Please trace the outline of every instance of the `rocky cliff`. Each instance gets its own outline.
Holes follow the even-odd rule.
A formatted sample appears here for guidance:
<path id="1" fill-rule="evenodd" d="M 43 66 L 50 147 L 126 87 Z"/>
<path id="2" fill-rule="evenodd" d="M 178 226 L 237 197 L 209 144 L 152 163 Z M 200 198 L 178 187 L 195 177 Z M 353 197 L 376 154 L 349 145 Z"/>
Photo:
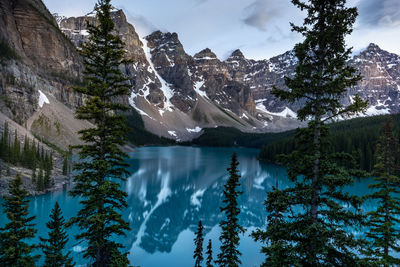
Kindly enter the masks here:
<path id="1" fill-rule="evenodd" d="M 126 44 L 127 57 L 133 61 L 129 66 L 121 66 L 133 85 L 131 95 L 123 100 L 130 105 L 141 115 L 148 130 L 159 135 L 178 140 L 188 140 L 200 134 L 203 127 L 231 126 L 247 132 L 262 132 L 287 130 L 301 125 L 295 118 L 300 103 L 290 104 L 279 101 L 270 93 L 273 86 L 285 88 L 284 77 L 293 75 L 297 62 L 293 50 L 266 60 L 255 60 L 247 59 L 240 50 L 234 51 L 230 57 L 222 62 L 208 47 L 192 56 L 187 54 L 176 33 L 165 33 L 157 31 L 147 36 L 138 36 L 133 25 L 128 22 L 122 10 L 113 9 L 112 16 L 115 26 L 115 31 Z M 86 27 L 87 23 L 96 24 L 95 12 L 90 13 L 84 16 L 67 18 L 57 15 L 51 16 L 40 0 L 0 0 L 1 9 L 0 26 L 0 38 L 2 46 L 10 48 L 16 54 L 2 64 L 0 110 L 9 117 L 48 138 L 58 139 L 56 126 L 49 130 L 42 127 L 36 122 L 43 112 L 51 123 L 67 119 L 59 114 L 67 114 L 71 126 L 62 124 L 65 128 L 58 132 L 68 133 L 68 139 L 74 139 L 72 131 L 85 126 L 83 122 L 75 122 L 73 118 L 73 109 L 84 101 L 84 97 L 73 93 L 70 85 L 81 81 L 82 61 L 76 49 L 81 44 L 87 40 L 88 34 Z M 350 102 L 356 92 L 369 101 L 370 105 L 366 115 L 400 112 L 397 98 L 400 86 L 400 57 L 382 50 L 377 46 L 372 44 L 348 62 L 358 68 L 364 79 L 343 98 L 344 105 Z M 40 95 L 39 91 L 50 100 L 39 106 Z"/>

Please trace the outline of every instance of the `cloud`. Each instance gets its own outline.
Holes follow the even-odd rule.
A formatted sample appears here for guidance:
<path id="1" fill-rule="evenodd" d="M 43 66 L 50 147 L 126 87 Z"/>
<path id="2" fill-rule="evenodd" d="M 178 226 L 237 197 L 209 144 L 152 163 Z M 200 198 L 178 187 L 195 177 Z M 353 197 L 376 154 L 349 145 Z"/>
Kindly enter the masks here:
<path id="1" fill-rule="evenodd" d="M 243 20 L 245 24 L 256 28 L 261 31 L 267 31 L 267 24 L 274 18 L 279 14 L 276 4 L 277 1 L 271 0 L 257 0 L 245 8 L 248 13 L 247 17 Z"/>
<path id="2" fill-rule="evenodd" d="M 400 26 L 400 0 L 361 0 L 358 5 L 360 18 L 360 26 L 379 27 L 395 27 Z"/>

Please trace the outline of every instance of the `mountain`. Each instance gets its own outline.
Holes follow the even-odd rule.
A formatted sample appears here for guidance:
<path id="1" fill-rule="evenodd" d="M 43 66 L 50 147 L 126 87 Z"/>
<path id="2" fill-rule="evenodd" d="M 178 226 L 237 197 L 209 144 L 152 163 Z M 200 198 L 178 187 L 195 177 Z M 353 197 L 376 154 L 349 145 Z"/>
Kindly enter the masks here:
<path id="1" fill-rule="evenodd" d="M 141 115 L 148 130 L 159 135 L 180 140 L 187 140 L 199 135 L 202 128 L 207 128 L 221 126 L 235 127 L 243 131 L 259 132 L 274 131 L 296 127 L 300 125 L 296 120 L 257 109 L 257 104 L 254 98 L 250 82 L 245 83 L 239 79 L 238 73 L 230 61 L 220 61 L 210 49 L 205 49 L 192 56 L 187 54 L 176 33 L 164 33 L 157 31 L 143 38 L 139 37 L 135 31 L 133 26 L 128 23 L 124 14 L 121 10 L 113 10 L 112 15 L 115 25 L 115 31 L 126 44 L 128 55 L 135 63 L 125 67 L 133 87 L 129 102 Z M 78 46 L 87 39 L 86 22 L 95 23 L 94 13 L 81 17 L 63 18 L 59 16 L 55 16 L 61 30 Z M 252 68 L 257 69 L 257 65 Z"/>
<path id="2" fill-rule="evenodd" d="M 240 50 L 236 50 L 225 60 L 220 60 L 210 49 L 206 48 L 192 56 L 187 54 L 176 33 L 165 33 L 158 31 L 144 37 L 138 35 L 133 25 L 129 23 L 122 10 L 113 9 L 112 16 L 115 26 L 115 31 L 125 43 L 127 56 L 133 63 L 122 68 L 132 84 L 132 93 L 122 101 L 132 107 L 139 114 L 147 130 L 160 136 L 183 141 L 198 137 L 204 128 L 233 127 L 246 132 L 277 132 L 305 125 L 296 120 L 296 112 L 302 103 L 289 104 L 278 100 L 270 93 L 273 86 L 285 88 L 284 76 L 293 76 L 297 62 L 293 50 L 266 60 L 247 59 Z M 21 125 L 26 125 L 27 130 L 63 147 L 79 141 L 74 132 L 91 124 L 74 119 L 73 110 L 85 100 L 85 96 L 74 93 L 70 86 L 82 83 L 82 59 L 78 54 L 79 46 L 89 38 L 85 23 L 96 23 L 95 12 L 83 16 L 67 18 L 56 14 L 51 15 L 40 0 L 0 0 L 0 43 L 2 59 L 0 78 L 0 112 Z M 397 98 L 400 86 L 400 57 L 383 50 L 371 43 L 367 48 L 351 59 L 348 63 L 358 68 L 364 79 L 341 100 L 343 104 L 350 103 L 356 92 L 369 101 L 370 105 L 366 115 L 400 112 Z"/>

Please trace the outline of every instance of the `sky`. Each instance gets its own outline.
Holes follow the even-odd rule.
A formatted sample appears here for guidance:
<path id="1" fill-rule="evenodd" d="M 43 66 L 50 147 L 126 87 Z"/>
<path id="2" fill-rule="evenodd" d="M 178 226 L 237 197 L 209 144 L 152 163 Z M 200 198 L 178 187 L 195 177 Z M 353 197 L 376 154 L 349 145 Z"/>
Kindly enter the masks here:
<path id="1" fill-rule="evenodd" d="M 246 58 L 257 59 L 266 59 L 283 53 L 293 48 L 295 44 L 303 40 L 299 34 L 291 31 L 290 22 L 301 25 L 305 14 L 292 5 L 291 0 L 112 0 L 112 4 L 117 8 L 123 10 L 128 20 L 136 29 L 139 35 L 143 37 L 156 30 L 164 32 L 176 32 L 187 53 L 193 55 L 205 48 L 210 48 L 221 59 L 225 59 L 236 49 L 241 49 Z M 359 13 L 353 33 L 347 37 L 347 45 L 352 46 L 355 53 L 367 47 L 369 43 L 375 43 L 383 49 L 400 55 L 400 0 L 348 0 L 348 6 L 357 6 Z M 81 16 L 90 12 L 98 0 L 42 0 L 51 12 L 66 16 Z"/>

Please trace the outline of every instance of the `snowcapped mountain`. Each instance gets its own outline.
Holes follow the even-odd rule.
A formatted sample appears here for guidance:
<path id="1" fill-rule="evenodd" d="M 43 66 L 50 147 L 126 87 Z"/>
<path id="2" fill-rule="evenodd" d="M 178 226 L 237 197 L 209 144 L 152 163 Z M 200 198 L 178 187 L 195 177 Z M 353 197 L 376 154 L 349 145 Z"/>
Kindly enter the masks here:
<path id="1" fill-rule="evenodd" d="M 125 67 L 133 87 L 129 102 L 139 113 L 145 122 L 146 128 L 153 132 L 166 137 L 182 140 L 187 140 L 199 135 L 199 130 L 206 127 L 231 126 L 247 131 L 257 132 L 276 131 L 293 128 L 300 125 L 294 118 L 294 112 L 270 112 L 264 108 L 258 108 L 253 93 L 263 78 L 258 76 L 256 72 L 262 72 L 265 67 L 262 63 L 245 59 L 239 50 L 226 61 L 220 61 L 210 49 L 205 49 L 192 56 L 187 54 L 176 33 L 164 33 L 157 31 L 141 39 L 135 31 L 133 26 L 128 23 L 124 14 L 120 9 L 111 13 L 115 24 L 115 31 L 125 43 L 128 57 L 135 62 L 131 65 Z M 58 19 L 60 29 L 78 46 L 87 39 L 86 22 L 95 23 L 95 19 L 92 15 L 83 17 Z M 243 70 L 236 69 L 235 58 L 237 62 L 242 61 L 249 65 L 239 64 Z M 241 77 L 239 71 L 244 73 Z"/>
<path id="2" fill-rule="evenodd" d="M 192 56 L 187 54 L 176 33 L 165 33 L 157 31 L 147 36 L 139 36 L 133 25 L 129 24 L 123 11 L 114 9 L 112 15 L 115 26 L 115 31 L 125 43 L 127 55 L 134 63 L 121 67 L 129 78 L 132 85 L 132 92 L 128 98 L 121 100 L 133 107 L 143 118 L 146 129 L 158 135 L 179 140 L 188 140 L 201 134 L 201 130 L 206 127 L 229 126 L 248 132 L 262 132 L 281 131 L 298 127 L 301 123 L 296 120 L 296 113 L 301 103 L 289 104 L 278 100 L 270 93 L 273 86 L 285 88 L 284 77 L 293 75 L 297 62 L 294 52 L 290 51 L 272 58 L 263 60 L 247 59 L 240 50 L 234 51 L 228 59 L 221 61 L 208 47 Z M 74 48 L 86 41 L 88 37 L 86 22 L 97 23 L 93 12 L 81 17 L 63 17 L 56 14 L 52 16 L 40 1 L 28 0 L 18 0 L 13 6 L 6 0 L 0 0 L 2 7 L 0 21 L 0 38 L 20 56 L 1 66 L 0 111 L 16 121 L 36 121 L 32 117 L 39 118 L 44 111 L 47 117 L 57 117 L 57 121 L 63 120 L 56 110 L 63 108 L 69 109 L 72 118 L 73 110 L 84 101 L 84 96 L 74 93 L 70 86 L 81 79 L 82 67 L 82 59 Z M 372 44 L 350 60 L 349 64 L 354 65 L 365 78 L 342 99 L 344 104 L 350 103 L 353 95 L 357 93 L 369 101 L 368 115 L 400 112 L 398 96 L 400 88 L 400 56 L 387 52 Z M 41 94 L 49 96 L 50 102 L 41 109 L 37 103 Z M 56 101 L 60 106 L 54 107 Z M 15 24 L 7 23 L 14 20 Z"/>

